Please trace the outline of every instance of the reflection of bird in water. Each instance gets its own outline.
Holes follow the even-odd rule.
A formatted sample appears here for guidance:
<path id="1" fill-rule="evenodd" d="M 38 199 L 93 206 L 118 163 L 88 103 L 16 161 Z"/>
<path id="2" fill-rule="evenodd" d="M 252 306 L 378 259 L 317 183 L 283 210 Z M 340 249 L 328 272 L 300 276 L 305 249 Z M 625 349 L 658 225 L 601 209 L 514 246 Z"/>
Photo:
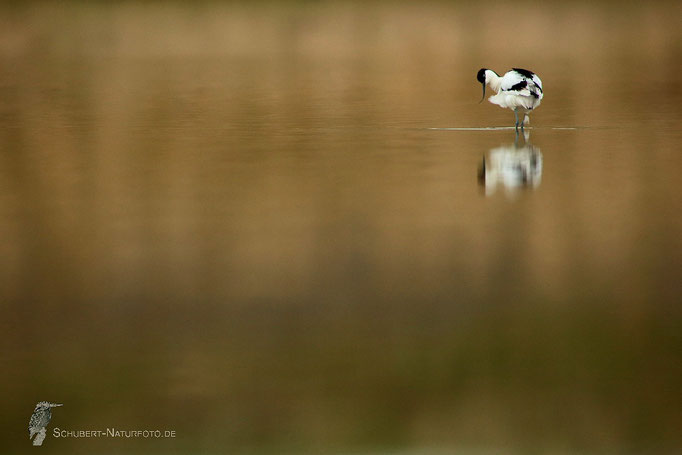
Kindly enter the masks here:
<path id="1" fill-rule="evenodd" d="M 535 188 L 540 184 L 542 173 L 542 154 L 538 148 L 526 142 L 522 145 L 515 144 L 504 145 L 490 150 L 487 157 L 484 155 L 479 172 L 479 183 L 485 187 L 485 195 L 493 195 L 498 185 L 502 186 L 508 194 L 513 194 L 520 188 L 526 187 Z"/>
<path id="2" fill-rule="evenodd" d="M 517 130 L 520 124 L 522 130 L 529 121 L 529 113 L 540 105 L 543 95 L 542 83 L 539 77 L 532 72 L 524 69 L 514 68 L 501 77 L 493 71 L 482 67 L 477 74 L 477 80 L 482 83 L 483 89 L 483 95 L 481 103 L 485 97 L 486 84 L 497 93 L 489 98 L 490 102 L 504 108 L 508 108 L 514 111 L 516 121 L 515 125 Z M 519 121 L 518 113 L 524 113 L 524 118 L 522 122 Z"/>
<path id="3" fill-rule="evenodd" d="M 33 443 L 35 445 L 41 445 L 46 433 L 46 428 L 51 418 L 51 408 L 61 406 L 64 404 L 57 404 L 44 401 L 41 402 L 37 403 L 29 422 L 29 439 L 33 439 L 34 436 L 37 435 Z"/>

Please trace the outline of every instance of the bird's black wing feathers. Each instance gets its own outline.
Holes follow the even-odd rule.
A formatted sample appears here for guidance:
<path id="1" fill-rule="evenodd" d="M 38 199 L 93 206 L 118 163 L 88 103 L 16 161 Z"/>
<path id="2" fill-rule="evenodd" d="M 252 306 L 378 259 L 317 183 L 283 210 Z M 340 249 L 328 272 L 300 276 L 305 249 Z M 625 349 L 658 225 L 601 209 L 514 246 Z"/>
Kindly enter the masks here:
<path id="1" fill-rule="evenodd" d="M 514 71 L 520 74 L 525 77 L 532 79 L 535 74 L 535 73 L 532 72 L 528 70 L 519 68 L 512 68 L 513 70 Z"/>
<path id="2" fill-rule="evenodd" d="M 515 84 L 508 89 L 510 91 L 519 91 L 527 87 L 527 81 L 525 80 L 523 80 Z"/>

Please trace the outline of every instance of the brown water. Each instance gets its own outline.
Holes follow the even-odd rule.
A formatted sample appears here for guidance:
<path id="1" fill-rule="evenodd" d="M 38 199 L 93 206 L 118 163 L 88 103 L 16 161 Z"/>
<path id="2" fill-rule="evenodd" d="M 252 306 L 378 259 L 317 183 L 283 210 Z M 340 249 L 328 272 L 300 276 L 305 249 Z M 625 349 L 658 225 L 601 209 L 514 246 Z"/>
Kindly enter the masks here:
<path id="1" fill-rule="evenodd" d="M 195 5 L 126 2 L 113 6 L 75 3 L 2 6 L 0 10 L 0 334 L 3 452 L 20 453 L 32 449 L 26 435 L 28 419 L 37 400 L 58 401 L 43 449 L 55 453 L 673 453 L 682 449 L 681 417 L 682 141 L 682 9 L 678 3 L 644 4 L 640 7 L 517 3 L 470 6 L 446 3 L 210 3 Z M 513 113 L 482 102 L 475 73 L 483 65 L 501 73 L 514 65 L 533 69 L 543 78 L 546 99 L 533 115 L 529 138 L 514 136 Z M 52 429 L 174 430 L 176 438 L 55 438 Z"/>

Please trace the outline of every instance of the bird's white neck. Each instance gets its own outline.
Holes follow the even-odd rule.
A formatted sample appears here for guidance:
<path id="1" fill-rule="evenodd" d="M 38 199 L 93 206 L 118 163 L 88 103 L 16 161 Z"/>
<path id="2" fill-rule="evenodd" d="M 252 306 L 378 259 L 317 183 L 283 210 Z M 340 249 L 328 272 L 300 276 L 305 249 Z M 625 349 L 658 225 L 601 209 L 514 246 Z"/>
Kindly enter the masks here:
<path id="1" fill-rule="evenodd" d="M 490 70 L 485 70 L 485 76 L 486 84 L 494 91 L 499 93 L 501 85 L 502 78 L 495 73 L 494 71 Z"/>

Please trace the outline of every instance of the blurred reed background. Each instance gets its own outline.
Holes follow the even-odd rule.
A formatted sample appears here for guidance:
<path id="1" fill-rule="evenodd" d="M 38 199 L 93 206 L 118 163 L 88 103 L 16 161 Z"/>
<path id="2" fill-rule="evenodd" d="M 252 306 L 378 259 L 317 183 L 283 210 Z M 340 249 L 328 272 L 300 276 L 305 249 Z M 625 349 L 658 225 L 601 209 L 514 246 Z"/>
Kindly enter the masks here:
<path id="1" fill-rule="evenodd" d="M 26 437 L 28 418 L 37 400 L 59 401 L 42 450 L 52 453 L 613 453 L 675 453 L 682 449 L 680 277 L 682 270 L 681 138 L 682 8 L 679 2 L 628 4 L 617 2 L 128 2 L 7 3 L 0 7 L 0 343 L 5 374 L 0 379 L 5 407 L 0 426 L 5 453 L 33 450 Z M 544 155 L 544 173 L 539 188 L 485 197 L 475 178 L 484 154 L 515 139 L 511 131 L 447 131 L 434 128 L 512 125 L 513 114 L 483 103 L 475 74 L 482 65 L 502 73 L 512 66 L 532 68 L 544 79 L 546 97 L 533 119 L 532 141 Z M 107 428 L 176 430 L 176 439 L 56 439 L 49 430 Z"/>

